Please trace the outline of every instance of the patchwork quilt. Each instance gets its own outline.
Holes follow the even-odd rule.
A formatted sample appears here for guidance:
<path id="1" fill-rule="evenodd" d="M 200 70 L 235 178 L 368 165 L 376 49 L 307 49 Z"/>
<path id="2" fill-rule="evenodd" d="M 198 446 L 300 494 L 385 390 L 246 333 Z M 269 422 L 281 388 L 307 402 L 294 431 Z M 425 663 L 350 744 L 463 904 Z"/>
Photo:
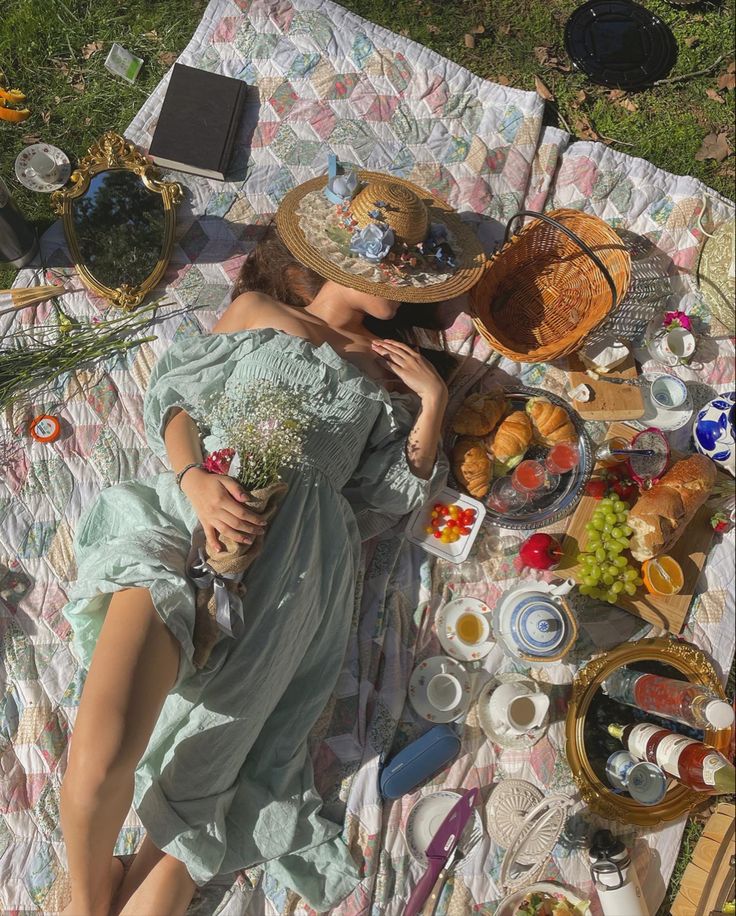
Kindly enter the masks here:
<path id="1" fill-rule="evenodd" d="M 506 222 L 517 210 L 573 207 L 597 214 L 641 245 L 632 249 L 633 278 L 628 300 L 613 317 L 637 333 L 654 308 L 681 307 L 709 327 L 709 313 L 692 277 L 705 228 L 733 217 L 733 205 L 692 178 L 674 176 L 597 143 L 575 142 L 562 131 L 542 127 L 543 102 L 537 95 L 486 82 L 429 50 L 349 13 L 328 0 L 213 0 L 179 61 L 244 80 L 251 88 L 227 182 L 176 174 L 185 188 L 174 253 L 159 292 L 170 301 L 154 331 L 157 339 L 89 369 L 61 376 L 53 387 L 35 392 L 0 419 L 0 912 L 53 914 L 64 907 L 69 891 L 59 819 L 59 786 L 84 678 L 69 648 L 69 627 L 60 615 L 68 584 L 76 576 L 71 541 L 81 512 L 104 486 L 162 470 L 144 442 L 141 403 L 153 364 L 175 339 L 208 331 L 229 300 L 230 287 L 253 240 L 291 186 L 324 171 L 329 151 L 345 161 L 408 178 L 436 192 L 473 221 L 489 249 L 500 239 Z M 443 788 L 479 786 L 484 805 L 496 780 L 513 775 L 571 797 L 570 817 L 543 875 L 590 893 L 585 844 L 592 828 L 603 825 L 579 801 L 564 754 L 564 718 L 573 672 L 595 653 L 650 632 L 649 625 L 623 612 L 580 606 L 581 636 L 572 658 L 534 673 L 548 682 L 554 710 L 548 734 L 531 750 L 504 750 L 487 742 L 472 711 L 461 727 L 463 750 L 450 769 L 409 797 L 382 804 L 377 787 L 378 761 L 426 729 L 407 701 L 407 682 L 417 661 L 442 652 L 432 626 L 434 610 L 451 595 L 474 595 L 492 604 L 519 574 L 514 562 L 517 543 L 509 532 L 487 531 L 460 568 L 435 561 L 405 542 L 399 528 L 366 545 L 350 644 L 338 686 L 312 737 L 316 778 L 328 814 L 344 824 L 344 838 L 365 875 L 358 889 L 333 912 L 339 916 L 398 915 L 421 872 L 403 836 L 409 811 L 419 797 Z M 734 655 L 734 541 L 732 532 L 714 541 L 683 635 L 711 654 L 724 680 Z M 223 876 L 199 893 L 190 912 L 226 916 L 308 914 L 309 908 L 259 866 L 240 874 Z M 558 366 L 513 364 L 492 354 L 464 315 L 447 334 L 450 347 L 464 358 L 450 392 L 457 401 L 472 384 L 502 372 L 557 393 L 564 389 L 564 374 Z M 504 892 L 497 879 L 503 850 L 486 836 L 444 889 L 438 914 L 494 913 Z M 613 826 L 630 847 L 653 911 L 659 905 L 675 860 L 683 827 L 681 820 L 652 831 Z M 61 302 L 69 316 L 90 318 L 103 315 L 109 305 L 79 287 L 58 223 L 42 238 L 43 269 L 20 272 L 18 286 L 60 281 L 67 291 Z M 733 340 L 720 338 L 701 361 L 677 372 L 703 394 L 734 388 Z M 128 138 L 147 150 L 166 87 L 165 78 L 125 132 Z M 24 432 L 27 419 L 48 410 L 63 418 L 63 437 L 50 446 L 33 442 Z M 0 335 L 54 321 L 53 305 L 44 305 L 0 318 Z M 117 853 L 133 853 L 143 836 L 133 812 L 120 835 Z M 514 668 L 496 648 L 482 663 L 489 673 Z M 673 437 L 673 445 L 687 445 L 687 431 Z"/>

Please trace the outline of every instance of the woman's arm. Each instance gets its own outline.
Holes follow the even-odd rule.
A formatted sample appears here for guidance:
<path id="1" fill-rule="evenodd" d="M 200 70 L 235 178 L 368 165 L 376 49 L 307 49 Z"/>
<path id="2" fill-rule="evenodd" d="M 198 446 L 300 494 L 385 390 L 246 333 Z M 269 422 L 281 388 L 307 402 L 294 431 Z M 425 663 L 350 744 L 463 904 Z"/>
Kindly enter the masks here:
<path id="1" fill-rule="evenodd" d="M 414 475 L 425 480 L 430 478 L 435 464 L 444 415 L 448 400 L 447 389 L 442 379 L 428 361 L 406 344 L 389 340 L 372 341 L 373 349 L 385 360 L 391 369 L 421 400 L 420 411 L 407 439 L 407 461 Z"/>
<path id="2" fill-rule="evenodd" d="M 187 465 L 202 462 L 203 457 L 198 428 L 187 412 L 181 409 L 177 409 L 175 414 L 169 419 L 164 432 L 164 440 L 171 467 L 175 474 Z M 192 472 L 188 472 L 182 479 L 182 485 L 186 477 Z"/>
<path id="3" fill-rule="evenodd" d="M 423 398 L 419 414 L 407 438 L 406 454 L 408 463 L 415 476 L 425 480 L 430 479 L 436 461 L 438 445 L 440 440 L 442 423 L 447 403 L 446 388 L 443 396 Z"/>
<path id="4" fill-rule="evenodd" d="M 218 536 L 224 535 L 239 543 L 250 543 L 265 524 L 257 513 L 242 505 L 243 491 L 239 483 L 228 475 L 211 474 L 197 467 L 189 469 L 181 479 L 180 486 L 192 505 L 202 525 L 210 555 L 223 549 Z M 164 440 L 172 470 L 177 473 L 189 464 L 200 463 L 203 459 L 198 427 L 186 411 L 180 409 L 167 423 L 164 433 Z"/>

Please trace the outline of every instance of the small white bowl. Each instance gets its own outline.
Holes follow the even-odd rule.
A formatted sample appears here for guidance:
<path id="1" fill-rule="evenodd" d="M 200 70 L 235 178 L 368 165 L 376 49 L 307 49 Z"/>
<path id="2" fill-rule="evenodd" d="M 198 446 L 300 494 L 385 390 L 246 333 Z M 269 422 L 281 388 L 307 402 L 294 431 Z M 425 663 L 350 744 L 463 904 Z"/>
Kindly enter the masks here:
<path id="1" fill-rule="evenodd" d="M 466 559 L 479 532 L 486 513 L 485 505 L 471 497 L 446 487 L 432 500 L 413 512 L 409 519 L 405 533 L 408 540 L 432 554 L 459 565 Z M 452 543 L 443 543 L 426 532 L 425 528 L 430 524 L 432 507 L 439 502 L 449 505 L 456 504 L 462 509 L 473 508 L 476 512 L 476 517 L 469 534 Z"/>

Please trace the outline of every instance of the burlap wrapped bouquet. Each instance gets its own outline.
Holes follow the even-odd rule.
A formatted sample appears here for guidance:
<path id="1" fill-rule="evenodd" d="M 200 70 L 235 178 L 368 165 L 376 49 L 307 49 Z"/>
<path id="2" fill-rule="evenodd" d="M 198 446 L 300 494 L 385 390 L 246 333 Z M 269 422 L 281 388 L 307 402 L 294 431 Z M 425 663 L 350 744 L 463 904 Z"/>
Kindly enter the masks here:
<path id="1" fill-rule="evenodd" d="M 207 404 L 203 415 L 207 416 L 210 433 L 204 441 L 224 446 L 210 452 L 203 466 L 212 473 L 225 473 L 238 480 L 245 492 L 242 504 L 260 515 L 268 523 L 275 515 L 288 489 L 281 477 L 282 471 L 298 464 L 311 415 L 297 392 L 271 383 L 262 382 L 251 386 L 242 386 Z M 214 646 L 223 636 L 236 637 L 247 610 L 244 576 L 263 548 L 267 526 L 248 544 L 238 543 L 223 535 L 218 538 L 225 549 L 211 554 L 206 547 L 194 547 L 189 566 L 189 574 L 197 588 L 193 663 L 198 670 L 206 665 Z"/>

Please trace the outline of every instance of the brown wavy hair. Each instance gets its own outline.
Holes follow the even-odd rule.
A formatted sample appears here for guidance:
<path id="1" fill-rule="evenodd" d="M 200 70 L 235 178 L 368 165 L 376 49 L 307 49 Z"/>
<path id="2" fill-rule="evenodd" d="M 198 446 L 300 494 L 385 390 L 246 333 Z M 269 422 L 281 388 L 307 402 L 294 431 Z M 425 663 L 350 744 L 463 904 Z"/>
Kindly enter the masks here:
<path id="1" fill-rule="evenodd" d="M 262 236 L 243 264 L 232 290 L 233 300 L 243 293 L 251 291 L 260 292 L 293 307 L 302 308 L 309 304 L 321 289 L 325 281 L 321 276 L 295 259 L 278 234 L 275 223 L 271 222 L 266 228 Z M 395 317 L 390 322 L 366 318 L 365 325 L 373 333 L 381 337 L 399 340 L 419 348 L 443 375 L 448 373 L 456 361 L 447 350 L 444 334 L 437 330 L 433 305 L 422 303 L 402 303 Z M 416 333 L 421 328 L 421 335 Z"/>

